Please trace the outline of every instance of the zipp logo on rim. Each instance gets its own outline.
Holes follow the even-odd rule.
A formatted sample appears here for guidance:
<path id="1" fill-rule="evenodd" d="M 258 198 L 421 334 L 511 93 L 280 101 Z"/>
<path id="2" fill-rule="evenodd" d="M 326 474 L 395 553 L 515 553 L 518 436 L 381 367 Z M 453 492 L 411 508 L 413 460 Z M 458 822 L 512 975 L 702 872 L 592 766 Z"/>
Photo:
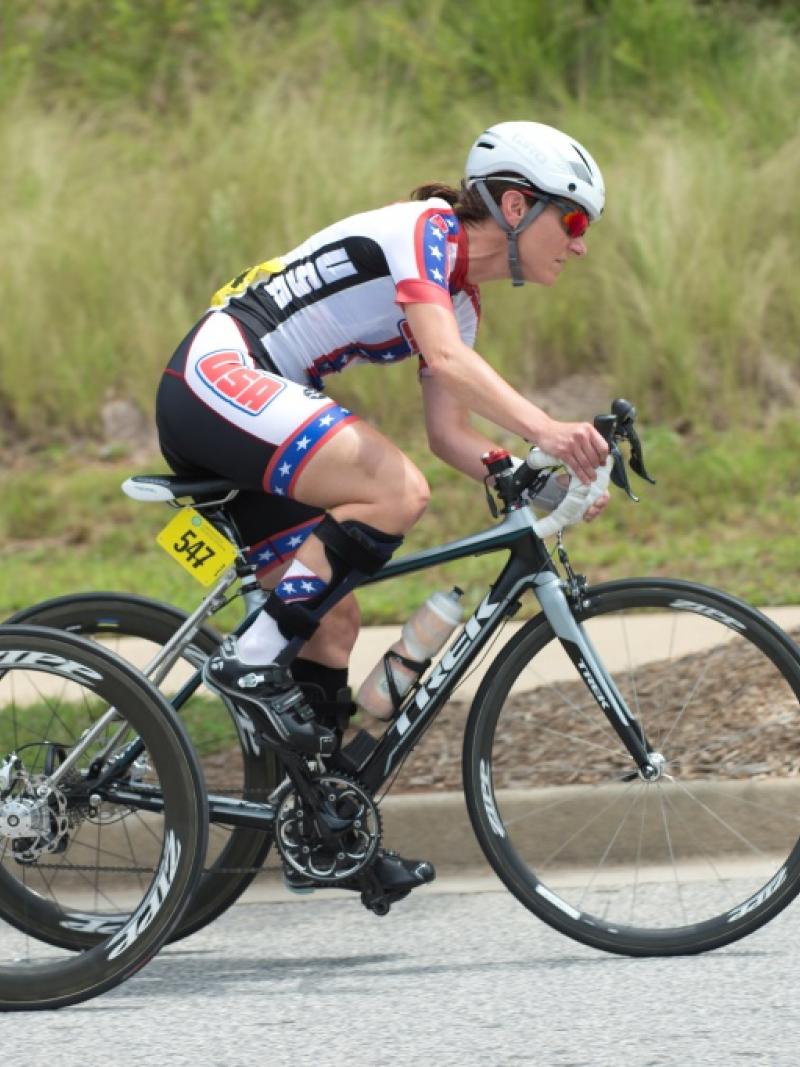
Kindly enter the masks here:
<path id="1" fill-rule="evenodd" d="M 787 874 L 786 868 L 782 867 L 771 880 L 752 897 L 731 911 L 727 916 L 727 922 L 733 922 L 743 917 L 760 906 L 774 894 L 783 884 L 786 880 Z"/>
<path id="2" fill-rule="evenodd" d="M 690 611 L 719 622 L 729 627 L 743 632 L 747 629 L 746 625 L 729 615 L 719 610 L 697 602 L 683 599 L 678 599 L 670 603 L 670 607 L 679 610 Z"/>
<path id="3" fill-rule="evenodd" d="M 107 959 L 112 960 L 131 947 L 153 921 L 169 893 L 176 874 L 181 853 L 181 844 L 174 832 L 170 830 L 164 843 L 162 858 L 158 873 L 149 891 L 137 910 L 131 916 L 126 924 L 108 942 Z"/>
<path id="4" fill-rule="evenodd" d="M 492 787 L 490 766 L 487 760 L 481 759 L 479 769 L 481 797 L 486 815 L 493 832 L 500 837 L 505 837 L 506 833 L 495 804 Z"/>
<path id="5" fill-rule="evenodd" d="M 103 675 L 91 668 L 67 658 L 50 653 L 33 651 L 29 649 L 21 650 L 10 649 L 0 652 L 0 666 L 18 666 L 44 670 L 57 673 L 74 680 L 93 685 L 103 680 Z"/>

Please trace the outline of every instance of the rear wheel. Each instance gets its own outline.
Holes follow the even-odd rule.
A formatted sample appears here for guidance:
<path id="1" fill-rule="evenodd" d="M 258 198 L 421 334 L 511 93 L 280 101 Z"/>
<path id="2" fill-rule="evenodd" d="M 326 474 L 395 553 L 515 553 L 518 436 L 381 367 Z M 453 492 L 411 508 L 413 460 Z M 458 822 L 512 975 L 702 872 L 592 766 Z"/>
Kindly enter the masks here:
<path id="1" fill-rule="evenodd" d="M 472 706 L 465 741 L 464 780 L 470 818 L 489 861 L 510 890 L 535 914 L 568 936 L 602 949 L 633 955 L 669 955 L 706 951 L 743 937 L 774 917 L 800 891 L 800 667 L 795 644 L 766 618 L 742 602 L 705 587 L 677 581 L 644 579 L 602 585 L 590 590 L 578 618 L 661 762 L 661 776 L 645 782 L 543 616 L 536 617 L 505 647 L 488 672 Z"/>
<path id="2" fill-rule="evenodd" d="M 183 728 L 159 693 L 128 665 L 106 651 L 75 636 L 36 627 L 0 626 L 0 920 L 0 1006 L 6 1010 L 59 1007 L 95 996 L 127 978 L 157 952 L 179 920 L 200 876 L 207 834 L 207 807 L 199 764 Z M 103 848 L 104 868 L 96 864 L 98 836 L 116 825 L 116 840 Z M 50 932 L 70 926 L 67 949 L 51 942 Z M 134 761 L 131 747 L 139 738 L 142 743 Z M 124 922 L 119 922 L 119 904 L 124 907 Z M 59 881 L 58 898 L 50 890 Z"/>
<path id="3" fill-rule="evenodd" d="M 202 765 L 209 794 L 264 802 L 278 782 L 278 765 L 273 753 L 262 744 L 247 713 L 202 687 L 178 711 Z M 94 593 L 56 598 L 24 610 L 11 620 L 59 628 L 93 639 L 143 670 L 187 618 L 185 614 L 170 606 L 147 598 L 121 594 Z M 261 867 L 272 843 L 271 833 L 248 827 L 234 827 L 214 822 L 210 827 L 204 873 L 184 918 L 172 934 L 173 941 L 195 932 L 219 916 L 241 896 Z M 198 630 L 159 683 L 160 691 L 171 698 L 222 640 L 213 628 L 205 626 Z M 105 832 L 97 832 L 97 862 L 101 866 Z M 50 880 L 49 889 L 55 895 L 59 890 L 59 879 Z M 63 939 L 65 932 L 61 925 L 51 936 Z M 123 826 L 115 826 L 113 834 L 121 833 Z"/>

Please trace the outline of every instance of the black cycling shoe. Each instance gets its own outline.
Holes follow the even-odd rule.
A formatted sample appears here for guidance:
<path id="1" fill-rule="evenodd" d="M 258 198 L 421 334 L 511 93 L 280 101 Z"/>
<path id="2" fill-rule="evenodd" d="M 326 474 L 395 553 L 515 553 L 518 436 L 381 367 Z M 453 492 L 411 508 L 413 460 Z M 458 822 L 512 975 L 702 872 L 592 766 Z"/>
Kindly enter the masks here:
<path id="1" fill-rule="evenodd" d="M 392 900 L 398 900 L 418 887 L 433 881 L 436 876 L 434 866 L 426 860 L 405 860 L 395 852 L 380 848 L 371 870 L 386 893 L 390 894 Z M 316 889 L 331 888 L 329 884 L 319 882 L 284 863 L 283 868 L 283 884 L 294 893 L 311 893 Z M 352 885 L 343 884 L 341 889 L 351 889 Z"/>
<path id="2" fill-rule="evenodd" d="M 244 663 L 239 659 L 237 641 L 229 636 L 207 661 L 203 670 L 203 681 L 212 689 L 240 701 L 244 700 L 255 705 L 267 721 L 275 740 L 305 755 L 330 755 L 337 749 L 338 738 L 335 732 L 321 725 L 294 681 L 288 668 L 275 664 L 256 666 Z"/>
<path id="3" fill-rule="evenodd" d="M 384 890 L 392 895 L 401 893 L 404 895 L 419 886 L 432 882 L 436 877 L 434 865 L 427 861 L 405 859 L 394 851 L 380 849 L 372 870 Z"/>
<path id="4" fill-rule="evenodd" d="M 432 882 L 435 878 L 435 870 L 432 864 L 426 861 L 404 859 L 396 852 L 383 849 L 379 849 L 371 870 L 382 888 L 395 901 L 418 886 Z M 293 892 L 302 893 L 312 892 L 315 888 L 330 887 L 327 883 L 320 883 L 305 875 L 284 863 L 283 870 L 284 885 Z M 352 888 L 352 885 L 343 884 L 342 888 Z"/>

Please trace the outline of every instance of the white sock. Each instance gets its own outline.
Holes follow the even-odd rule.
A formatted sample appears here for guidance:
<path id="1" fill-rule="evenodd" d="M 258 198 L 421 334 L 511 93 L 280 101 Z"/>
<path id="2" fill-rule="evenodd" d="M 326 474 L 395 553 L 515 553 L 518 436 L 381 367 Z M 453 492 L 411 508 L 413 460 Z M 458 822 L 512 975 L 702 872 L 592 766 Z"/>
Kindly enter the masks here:
<path id="1" fill-rule="evenodd" d="M 260 611 L 251 625 L 238 639 L 238 655 L 243 662 L 252 665 L 263 665 L 274 662 L 277 655 L 285 647 L 288 642 L 280 631 L 275 620 L 264 611 Z"/>
<path id="2" fill-rule="evenodd" d="M 264 611 L 260 611 L 251 625 L 238 639 L 238 653 L 241 660 L 250 665 L 262 665 L 274 662 L 277 655 L 288 643 L 274 619 Z M 276 588 L 276 593 L 287 602 L 296 602 L 316 596 L 327 584 L 300 561 L 294 559 Z"/>

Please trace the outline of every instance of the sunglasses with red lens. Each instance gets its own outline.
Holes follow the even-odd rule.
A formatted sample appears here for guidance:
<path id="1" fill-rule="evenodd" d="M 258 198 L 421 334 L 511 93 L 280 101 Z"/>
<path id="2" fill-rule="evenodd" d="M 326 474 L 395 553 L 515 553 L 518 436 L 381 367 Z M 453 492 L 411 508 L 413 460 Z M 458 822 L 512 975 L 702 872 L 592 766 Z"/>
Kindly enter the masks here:
<path id="1" fill-rule="evenodd" d="M 556 200 L 554 201 L 561 211 L 560 221 L 564 230 L 571 239 L 580 238 L 585 234 L 590 224 L 590 218 L 584 210 L 566 201 Z"/>
<path id="2" fill-rule="evenodd" d="M 558 207 L 560 212 L 560 219 L 563 229 L 572 240 L 582 237 L 586 232 L 591 222 L 587 213 L 573 202 L 558 197 L 542 194 L 537 191 L 524 189 L 523 193 L 530 198 L 552 203 Z"/>

